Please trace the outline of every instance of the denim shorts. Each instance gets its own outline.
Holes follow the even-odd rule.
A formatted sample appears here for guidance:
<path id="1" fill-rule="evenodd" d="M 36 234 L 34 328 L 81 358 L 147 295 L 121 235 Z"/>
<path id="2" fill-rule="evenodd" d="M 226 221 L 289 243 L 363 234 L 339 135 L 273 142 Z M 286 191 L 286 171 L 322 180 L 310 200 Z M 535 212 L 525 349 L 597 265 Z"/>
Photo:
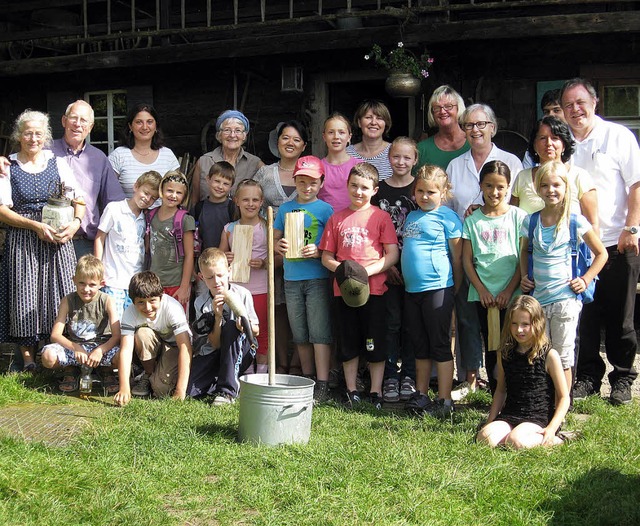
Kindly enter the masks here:
<path id="1" fill-rule="evenodd" d="M 331 320 L 331 296 L 329 279 L 311 279 L 296 281 L 285 281 L 284 286 L 288 316 L 294 343 L 332 344 Z"/>

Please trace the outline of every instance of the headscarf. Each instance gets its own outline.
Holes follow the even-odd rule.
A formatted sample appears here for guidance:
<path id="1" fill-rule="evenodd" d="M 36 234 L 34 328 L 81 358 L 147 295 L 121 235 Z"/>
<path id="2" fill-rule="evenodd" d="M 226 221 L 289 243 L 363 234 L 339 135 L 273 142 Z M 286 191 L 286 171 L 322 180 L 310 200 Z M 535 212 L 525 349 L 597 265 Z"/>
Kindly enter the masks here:
<path id="1" fill-rule="evenodd" d="M 243 123 L 246 132 L 248 133 L 250 128 L 249 121 L 245 115 L 241 112 L 237 110 L 226 110 L 217 118 L 216 123 L 216 131 L 220 131 L 222 125 L 225 120 L 230 119 L 236 119 Z"/>

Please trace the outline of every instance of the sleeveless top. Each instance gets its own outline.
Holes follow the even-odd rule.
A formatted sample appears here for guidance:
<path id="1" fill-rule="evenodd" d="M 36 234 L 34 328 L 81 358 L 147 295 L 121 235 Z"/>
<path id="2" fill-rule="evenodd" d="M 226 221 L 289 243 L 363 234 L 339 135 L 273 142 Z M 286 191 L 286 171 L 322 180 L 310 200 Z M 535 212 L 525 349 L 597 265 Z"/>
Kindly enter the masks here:
<path id="1" fill-rule="evenodd" d="M 527 356 L 511 349 L 507 359 L 502 360 L 505 377 L 507 395 L 504 407 L 498 419 L 509 416 L 518 423 L 523 422 L 533 422 L 545 427 L 553 415 L 554 409 L 554 388 L 551 378 L 546 371 L 546 361 L 547 349 L 535 359 L 533 364 L 529 364 Z"/>

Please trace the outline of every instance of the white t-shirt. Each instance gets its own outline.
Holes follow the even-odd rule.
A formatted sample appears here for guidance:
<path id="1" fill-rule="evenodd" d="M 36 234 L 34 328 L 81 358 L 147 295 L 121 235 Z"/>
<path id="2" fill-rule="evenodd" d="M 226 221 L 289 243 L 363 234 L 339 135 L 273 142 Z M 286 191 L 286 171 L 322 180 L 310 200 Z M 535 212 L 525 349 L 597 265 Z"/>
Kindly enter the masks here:
<path id="1" fill-rule="evenodd" d="M 108 203 L 101 217 L 98 229 L 107 234 L 102 259 L 105 270 L 105 282 L 107 286 L 119 289 L 128 289 L 130 281 L 133 275 L 143 270 L 145 250 L 144 243 L 144 238 L 146 226 L 144 215 L 142 212 L 136 217 L 125 200 Z"/>
<path id="2" fill-rule="evenodd" d="M 586 170 L 590 174 L 597 189 L 600 233 L 602 241 L 605 247 L 616 245 L 626 222 L 629 187 L 640 181 L 640 149 L 634 135 L 624 126 L 606 121 L 595 115 L 595 125 L 588 137 L 581 141 L 576 140 L 575 152 L 571 159 L 571 163 Z"/>
<path id="3" fill-rule="evenodd" d="M 444 203 L 455 211 L 462 221 L 464 218 L 464 211 L 472 204 L 483 204 L 482 195 L 479 184 L 479 175 L 481 170 L 476 170 L 471 149 L 449 163 L 446 171 L 452 186 L 453 199 Z M 509 167 L 511 174 L 511 184 L 515 180 L 516 176 L 522 169 L 522 162 L 514 155 L 500 149 L 494 144 L 492 149 L 484 164 L 494 160 L 502 161 Z M 507 204 L 510 199 L 510 191 L 505 198 Z"/>
<path id="4" fill-rule="evenodd" d="M 121 333 L 123 336 L 128 335 L 134 335 L 137 329 L 143 327 L 151 328 L 157 334 L 159 338 L 168 343 L 176 343 L 176 335 L 186 332 L 191 336 L 190 331 L 183 306 L 175 299 L 163 293 L 161 300 L 159 309 L 154 320 L 147 319 L 133 304 L 126 308 L 121 321 Z"/>
<path id="5" fill-rule="evenodd" d="M 150 164 L 144 164 L 135 159 L 130 148 L 122 146 L 115 149 L 108 157 L 114 170 L 118 175 L 119 180 L 125 194 L 128 198 L 132 197 L 134 184 L 141 175 L 148 171 L 153 170 L 164 176 L 168 171 L 178 169 L 179 167 L 179 162 L 173 153 L 169 148 L 163 147 L 158 150 L 158 156 L 154 162 Z"/>

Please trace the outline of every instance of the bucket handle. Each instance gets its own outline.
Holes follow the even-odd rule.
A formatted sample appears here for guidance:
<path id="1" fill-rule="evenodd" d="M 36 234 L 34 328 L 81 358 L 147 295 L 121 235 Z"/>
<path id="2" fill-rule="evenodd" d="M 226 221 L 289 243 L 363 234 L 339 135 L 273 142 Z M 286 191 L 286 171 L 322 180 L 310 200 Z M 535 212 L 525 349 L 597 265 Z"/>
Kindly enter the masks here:
<path id="1" fill-rule="evenodd" d="M 291 404 L 282 406 L 282 411 L 279 419 L 290 418 L 297 416 L 308 409 L 308 404 L 301 403 L 299 404 Z M 290 413 L 286 413 L 286 412 L 290 410 Z"/>

